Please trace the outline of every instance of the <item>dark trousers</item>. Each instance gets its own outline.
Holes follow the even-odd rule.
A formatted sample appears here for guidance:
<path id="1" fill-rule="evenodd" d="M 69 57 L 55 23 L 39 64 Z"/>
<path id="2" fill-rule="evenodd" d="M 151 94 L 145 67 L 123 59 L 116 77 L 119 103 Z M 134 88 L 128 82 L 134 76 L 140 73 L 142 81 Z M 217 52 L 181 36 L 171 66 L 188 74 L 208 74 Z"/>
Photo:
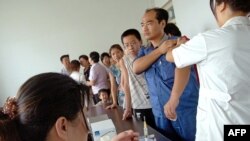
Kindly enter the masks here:
<path id="1" fill-rule="evenodd" d="M 137 120 L 138 119 L 142 121 L 144 121 L 144 117 L 145 115 L 146 122 L 148 125 L 155 129 L 157 129 L 156 126 L 154 116 L 152 112 L 152 111 L 151 107 L 150 109 L 133 109 L 133 113 Z"/>
<path id="2" fill-rule="evenodd" d="M 98 94 L 94 94 L 93 97 L 94 104 L 96 104 L 100 101 L 102 100 L 100 98 L 99 100 L 99 95 Z"/>

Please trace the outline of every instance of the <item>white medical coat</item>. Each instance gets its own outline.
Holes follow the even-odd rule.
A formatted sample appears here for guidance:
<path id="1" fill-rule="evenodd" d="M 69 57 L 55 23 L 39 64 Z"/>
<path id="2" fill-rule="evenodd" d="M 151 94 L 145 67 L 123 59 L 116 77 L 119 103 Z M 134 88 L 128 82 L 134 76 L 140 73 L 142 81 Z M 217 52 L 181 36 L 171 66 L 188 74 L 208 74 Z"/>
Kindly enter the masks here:
<path id="1" fill-rule="evenodd" d="M 86 84 L 86 80 L 84 75 L 79 73 L 80 72 L 74 71 L 70 74 L 70 76 L 71 78 L 75 80 L 75 81 L 79 83 Z"/>
<path id="2" fill-rule="evenodd" d="M 173 50 L 173 56 L 177 67 L 181 68 L 187 66 L 197 63 L 197 67 L 200 81 L 200 87 L 198 108 L 197 115 L 197 126 L 196 141 L 222 141 L 224 134 L 224 125 L 229 124 L 250 124 L 250 21 L 248 17 L 242 17 L 240 16 L 232 18 L 225 23 L 221 28 L 203 33 L 196 36 L 188 42 Z"/>

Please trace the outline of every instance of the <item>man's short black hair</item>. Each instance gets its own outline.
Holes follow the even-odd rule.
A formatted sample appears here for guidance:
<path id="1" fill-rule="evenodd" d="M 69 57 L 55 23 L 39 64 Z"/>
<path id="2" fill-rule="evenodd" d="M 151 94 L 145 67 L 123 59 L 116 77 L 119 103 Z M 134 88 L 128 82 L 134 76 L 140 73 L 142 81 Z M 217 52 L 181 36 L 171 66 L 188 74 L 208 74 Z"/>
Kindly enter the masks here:
<path id="1" fill-rule="evenodd" d="M 68 54 L 64 54 L 66 55 L 62 55 L 60 58 L 61 63 L 62 62 L 64 58 L 69 58 L 69 55 Z"/>
<path id="2" fill-rule="evenodd" d="M 156 14 L 156 19 L 157 19 L 159 23 L 163 20 L 165 20 L 165 21 L 167 25 L 169 16 L 168 11 L 162 8 L 154 7 L 156 8 L 153 8 L 147 9 L 145 13 L 147 13 L 151 11 L 154 11 Z"/>
<path id="3" fill-rule="evenodd" d="M 123 38 L 130 35 L 134 35 L 139 41 L 142 41 L 141 36 L 138 30 L 134 29 L 129 29 L 125 31 L 124 31 L 121 36 L 121 41 L 123 45 L 124 43 L 123 42 Z"/>
<path id="4" fill-rule="evenodd" d="M 80 62 L 77 60 L 72 60 L 70 63 L 73 71 L 74 70 L 78 70 L 76 69 L 80 68 Z"/>
<path id="5" fill-rule="evenodd" d="M 92 59 L 94 63 L 98 63 L 99 61 L 100 56 L 98 52 L 94 51 L 90 53 L 89 56 L 91 59 L 91 61 Z"/>

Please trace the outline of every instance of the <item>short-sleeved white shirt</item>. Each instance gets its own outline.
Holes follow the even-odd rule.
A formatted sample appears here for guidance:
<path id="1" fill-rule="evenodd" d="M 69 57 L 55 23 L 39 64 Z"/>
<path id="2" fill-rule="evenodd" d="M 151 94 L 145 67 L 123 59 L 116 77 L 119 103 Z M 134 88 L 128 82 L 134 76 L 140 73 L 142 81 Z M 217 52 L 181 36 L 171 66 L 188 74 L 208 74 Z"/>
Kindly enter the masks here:
<path id="1" fill-rule="evenodd" d="M 223 140 L 223 128 L 224 124 L 250 124 L 250 90 L 249 92 L 250 84 L 250 18 L 241 16 L 232 18 L 225 23 L 221 28 L 203 33 L 196 36 L 185 44 L 183 44 L 179 47 L 173 50 L 173 56 L 177 67 L 181 68 L 187 66 L 197 63 L 197 67 L 200 81 L 200 94 L 197 115 L 197 128 L 196 139 L 197 141 L 210 140 Z"/>
<path id="2" fill-rule="evenodd" d="M 84 75 L 76 71 L 73 71 L 70 75 L 71 78 L 75 80 L 75 81 L 79 83 L 86 84 L 86 80 Z"/>

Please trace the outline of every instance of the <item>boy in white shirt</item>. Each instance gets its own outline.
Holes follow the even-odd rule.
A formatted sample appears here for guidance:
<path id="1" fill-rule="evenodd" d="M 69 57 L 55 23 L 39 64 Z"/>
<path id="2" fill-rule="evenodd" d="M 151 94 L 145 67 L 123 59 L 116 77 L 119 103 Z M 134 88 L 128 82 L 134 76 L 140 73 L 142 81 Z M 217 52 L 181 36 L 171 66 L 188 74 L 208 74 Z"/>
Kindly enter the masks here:
<path id="1" fill-rule="evenodd" d="M 72 60 L 70 64 L 71 66 L 72 71 L 70 75 L 70 77 L 79 83 L 86 84 L 86 81 L 84 75 L 79 73 L 80 67 L 80 62 L 77 60 Z"/>

